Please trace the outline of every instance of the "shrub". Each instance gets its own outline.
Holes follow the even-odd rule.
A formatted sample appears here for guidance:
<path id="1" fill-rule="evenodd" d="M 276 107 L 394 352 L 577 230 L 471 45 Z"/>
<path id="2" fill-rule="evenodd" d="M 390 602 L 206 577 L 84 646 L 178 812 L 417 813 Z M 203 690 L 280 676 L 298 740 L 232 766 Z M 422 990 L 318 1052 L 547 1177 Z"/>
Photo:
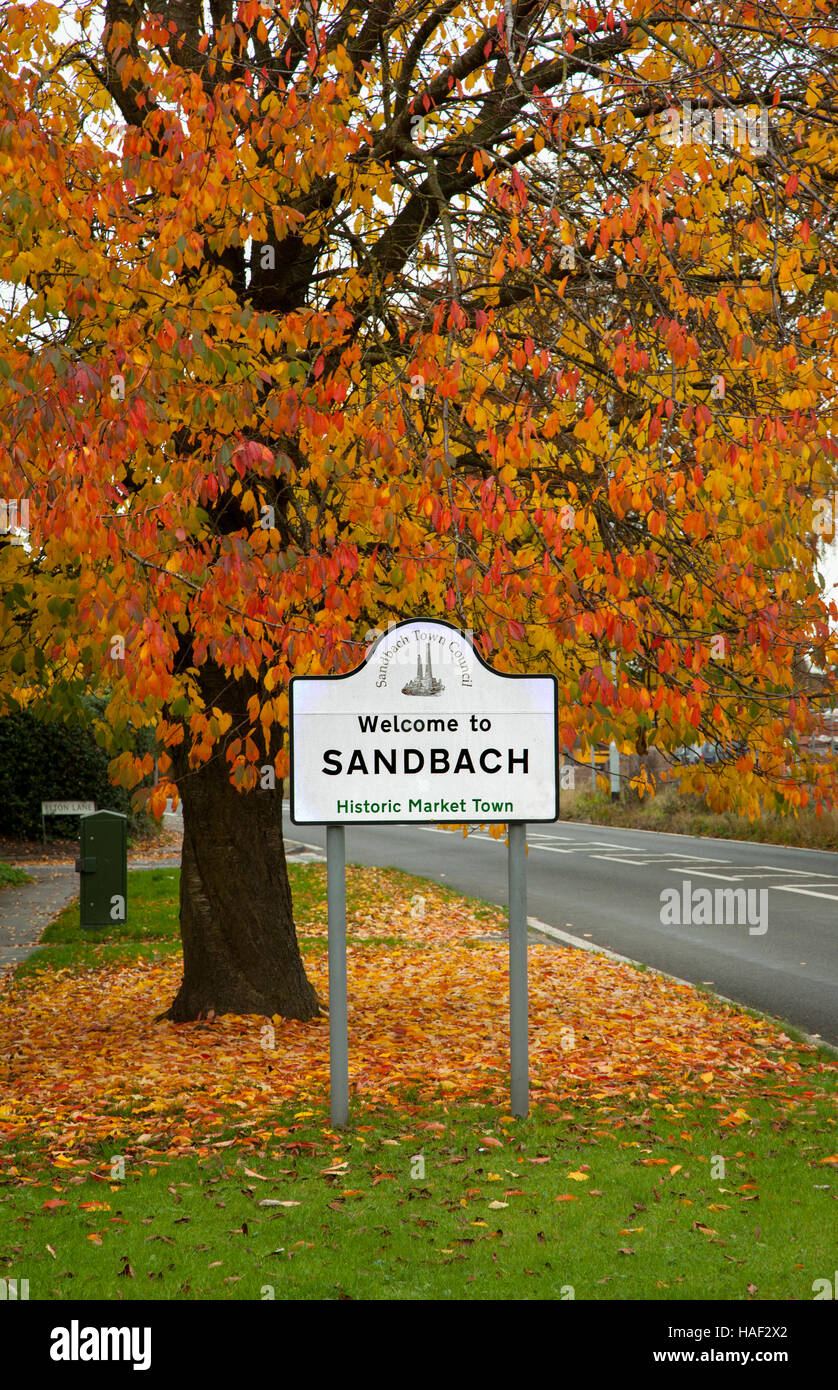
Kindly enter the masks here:
<path id="1" fill-rule="evenodd" d="M 91 726 L 80 720 L 65 722 L 38 718 L 31 710 L 23 710 L 0 719 L 0 834 L 16 838 L 39 838 L 41 834 L 41 801 L 46 800 L 89 800 L 95 802 L 96 808 L 116 811 L 129 815 L 129 830 L 135 832 L 150 825 L 148 816 L 131 814 L 130 792 L 111 783 L 108 774 L 109 755 L 96 743 Z M 72 838 L 78 834 L 78 817 L 54 818 L 47 820 L 47 832 L 50 836 Z"/>

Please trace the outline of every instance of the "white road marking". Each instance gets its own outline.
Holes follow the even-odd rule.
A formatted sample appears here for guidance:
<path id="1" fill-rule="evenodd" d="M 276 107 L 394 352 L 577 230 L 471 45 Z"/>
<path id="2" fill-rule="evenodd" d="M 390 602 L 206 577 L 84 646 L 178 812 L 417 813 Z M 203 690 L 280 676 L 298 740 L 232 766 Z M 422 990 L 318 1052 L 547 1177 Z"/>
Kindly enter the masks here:
<path id="1" fill-rule="evenodd" d="M 669 863 L 668 858 L 664 856 L 656 858 L 628 859 L 617 855 L 603 854 L 595 854 L 590 856 L 592 858 L 605 861 L 622 863 L 637 867 L 645 867 L 650 864 L 659 863 Z M 679 871 L 684 866 L 678 866 Z"/>
<path id="2" fill-rule="evenodd" d="M 799 869 L 779 868 L 769 865 L 756 865 L 755 868 L 767 870 L 785 877 L 790 873 L 804 877 L 808 879 L 827 878 L 835 879 L 838 875 L 832 874 L 827 874 Z"/>
<path id="3" fill-rule="evenodd" d="M 681 859 L 693 863 L 700 862 L 714 864 L 729 864 L 730 860 L 715 857 L 699 855 L 689 855 L 678 852 L 668 852 L 667 857 Z"/>
<path id="4" fill-rule="evenodd" d="M 805 888 L 798 885 L 770 885 L 776 891 L 783 891 L 832 900 L 838 901 L 838 893 L 828 893 L 817 891 L 813 889 Z"/>
<path id="5" fill-rule="evenodd" d="M 838 875 L 803 869 L 785 868 L 768 864 L 740 866 L 725 859 L 673 851 L 658 855 L 650 854 L 648 850 L 607 841 L 578 839 L 574 836 L 552 836 L 544 832 L 535 832 L 528 839 L 528 849 L 534 852 L 588 855 L 591 859 L 640 867 L 663 865 L 667 871 L 695 877 L 705 877 L 721 882 L 740 883 L 744 880 L 794 876 L 805 879 L 822 881 L 807 887 L 800 884 L 767 884 L 768 888 L 838 901 Z M 502 841 L 483 831 L 471 833 L 467 838 L 503 845 Z M 435 826 L 423 825 L 416 828 L 435 834 L 452 834 Z M 713 865 L 723 865 L 729 872 L 723 873 Z M 835 887 L 836 892 L 817 891 Z M 600 851 L 618 851 L 613 854 Z"/>
<path id="6" fill-rule="evenodd" d="M 755 879 L 772 878 L 778 876 L 776 871 L 770 872 L 755 872 L 748 869 L 739 868 L 739 866 L 730 866 L 737 869 L 737 877 L 745 879 Z"/>
<path id="7" fill-rule="evenodd" d="M 569 842 L 578 843 L 577 837 L 568 835 L 547 835 L 543 832 L 534 832 L 531 838 L 533 840 L 565 841 Z"/>
<path id="8" fill-rule="evenodd" d="M 564 849 L 557 845 L 528 845 L 532 849 L 538 849 L 547 855 L 577 855 L 580 853 L 581 845 L 576 848 L 570 849 Z"/>
<path id="9" fill-rule="evenodd" d="M 738 876 L 734 876 L 722 874 L 716 871 L 703 871 L 685 866 L 669 866 L 668 871 L 683 874 L 688 873 L 693 876 L 702 876 L 711 878 L 717 880 L 732 882 L 736 882 L 740 881 Z"/>

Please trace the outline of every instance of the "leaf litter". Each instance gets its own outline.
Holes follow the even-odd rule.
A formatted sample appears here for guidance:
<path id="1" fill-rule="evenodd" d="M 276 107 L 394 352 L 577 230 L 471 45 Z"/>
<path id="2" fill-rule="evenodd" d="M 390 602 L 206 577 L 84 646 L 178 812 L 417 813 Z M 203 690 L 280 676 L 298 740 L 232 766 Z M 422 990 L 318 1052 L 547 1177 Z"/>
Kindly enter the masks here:
<path id="1" fill-rule="evenodd" d="M 13 984 L 0 995 L 0 1095 L 0 1142 L 31 1141 L 60 1169 L 96 1167 L 96 1147 L 107 1144 L 131 1153 L 204 1154 L 230 1146 L 265 1141 L 287 1103 L 326 1108 L 329 1082 L 328 1019 L 306 1023 L 274 1017 L 273 1045 L 266 1050 L 262 1016 L 226 1016 L 182 1025 L 155 1019 L 180 984 L 181 960 L 171 957 L 105 969 L 46 971 Z M 508 1092 L 508 948 L 487 938 L 487 931 L 504 929 L 504 913 L 454 896 L 430 883 L 423 885 L 423 914 L 382 870 L 349 869 L 358 907 L 348 921 L 349 1054 L 352 1103 L 415 1110 L 440 1098 L 506 1105 Z M 792 1042 L 778 1027 L 708 997 L 697 989 L 595 954 L 553 945 L 529 952 L 531 1090 L 534 1102 L 560 1106 L 578 1100 L 715 1098 L 733 1126 L 749 1119 L 740 1102 L 767 1095 L 790 1098 L 836 1067 L 820 1059 L 814 1046 Z M 321 998 L 328 998 L 325 914 L 318 907 L 298 929 L 306 938 L 305 967 Z"/>

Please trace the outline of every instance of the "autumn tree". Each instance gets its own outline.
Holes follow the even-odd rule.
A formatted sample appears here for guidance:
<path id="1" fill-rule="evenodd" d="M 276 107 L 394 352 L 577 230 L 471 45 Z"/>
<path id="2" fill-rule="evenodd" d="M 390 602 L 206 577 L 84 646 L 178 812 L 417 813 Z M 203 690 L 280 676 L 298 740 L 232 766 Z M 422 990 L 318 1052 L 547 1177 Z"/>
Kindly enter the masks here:
<path id="1" fill-rule="evenodd" d="M 825 3 L 657 4 L 636 0 L 617 10 L 570 4 L 349 4 L 110 0 L 69 13 L 44 3 L 0 6 L 0 273 L 8 291 L 0 354 L 0 484 L 29 507 L 26 542 L 1 546 L 3 690 L 91 678 L 109 689 L 107 727 L 154 726 L 160 775 L 151 809 L 177 793 L 185 811 L 181 903 L 185 979 L 168 1015 L 179 1022 L 213 1010 L 313 1017 L 319 1008 L 299 957 L 281 833 L 288 676 L 345 670 L 362 659 L 370 630 L 412 613 L 460 620 L 500 669 L 553 669 L 560 676 L 562 739 L 615 736 L 627 747 L 674 746 L 707 732 L 750 748 L 719 772 L 712 796 L 752 811 L 835 796 L 834 768 L 800 770 L 792 755 L 811 720 L 806 661 L 834 669 L 836 655 L 817 567 L 817 529 L 835 489 L 836 31 Z M 152 760 L 116 755 L 114 778 L 136 786 Z"/>

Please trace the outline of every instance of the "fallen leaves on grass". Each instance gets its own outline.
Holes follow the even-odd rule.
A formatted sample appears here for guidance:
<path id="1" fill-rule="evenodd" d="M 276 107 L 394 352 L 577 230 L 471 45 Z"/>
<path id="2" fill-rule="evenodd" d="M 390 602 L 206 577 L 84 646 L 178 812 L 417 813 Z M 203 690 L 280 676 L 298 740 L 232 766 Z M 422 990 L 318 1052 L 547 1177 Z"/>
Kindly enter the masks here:
<path id="1" fill-rule="evenodd" d="M 198 1154 L 237 1143 L 265 1143 L 279 1104 L 324 1107 L 329 1101 L 328 1021 L 275 1020 L 273 1048 L 265 1050 L 263 1018 L 229 1016 L 183 1025 L 154 1020 L 180 984 L 180 961 L 170 957 L 110 969 L 49 972 L 25 979 L 0 995 L 0 1056 L 4 1056 L 0 1141 L 27 1140 L 48 1151 L 56 1168 L 87 1168 L 99 1144 L 123 1154 Z M 409 889 L 399 895 L 383 870 L 350 869 L 349 886 L 363 906 L 350 917 L 348 959 L 350 1081 L 355 1101 L 409 1108 L 440 1096 L 505 1104 L 508 1096 L 508 951 L 485 936 L 502 925 L 502 916 L 426 885 L 424 918 L 412 917 Z M 544 947 L 529 953 L 531 1087 L 534 1099 L 564 1109 L 572 1100 L 607 1102 L 620 1096 L 665 1100 L 707 1096 L 712 1078 L 725 1125 L 738 1126 L 750 1118 L 738 1101 L 795 1087 L 832 1068 L 809 1046 L 792 1043 L 767 1022 L 715 1002 L 695 989 L 602 957 L 561 947 Z M 325 914 L 319 910 L 299 928 L 307 940 L 306 969 L 322 998 L 328 994 Z M 482 1135 L 481 1146 L 496 1149 L 502 1141 Z M 574 1030 L 574 1049 L 565 1048 L 568 1027 Z M 568 1175 L 579 1183 L 589 1178 L 581 1169 Z M 240 1137 L 219 1139 L 232 1125 Z"/>

